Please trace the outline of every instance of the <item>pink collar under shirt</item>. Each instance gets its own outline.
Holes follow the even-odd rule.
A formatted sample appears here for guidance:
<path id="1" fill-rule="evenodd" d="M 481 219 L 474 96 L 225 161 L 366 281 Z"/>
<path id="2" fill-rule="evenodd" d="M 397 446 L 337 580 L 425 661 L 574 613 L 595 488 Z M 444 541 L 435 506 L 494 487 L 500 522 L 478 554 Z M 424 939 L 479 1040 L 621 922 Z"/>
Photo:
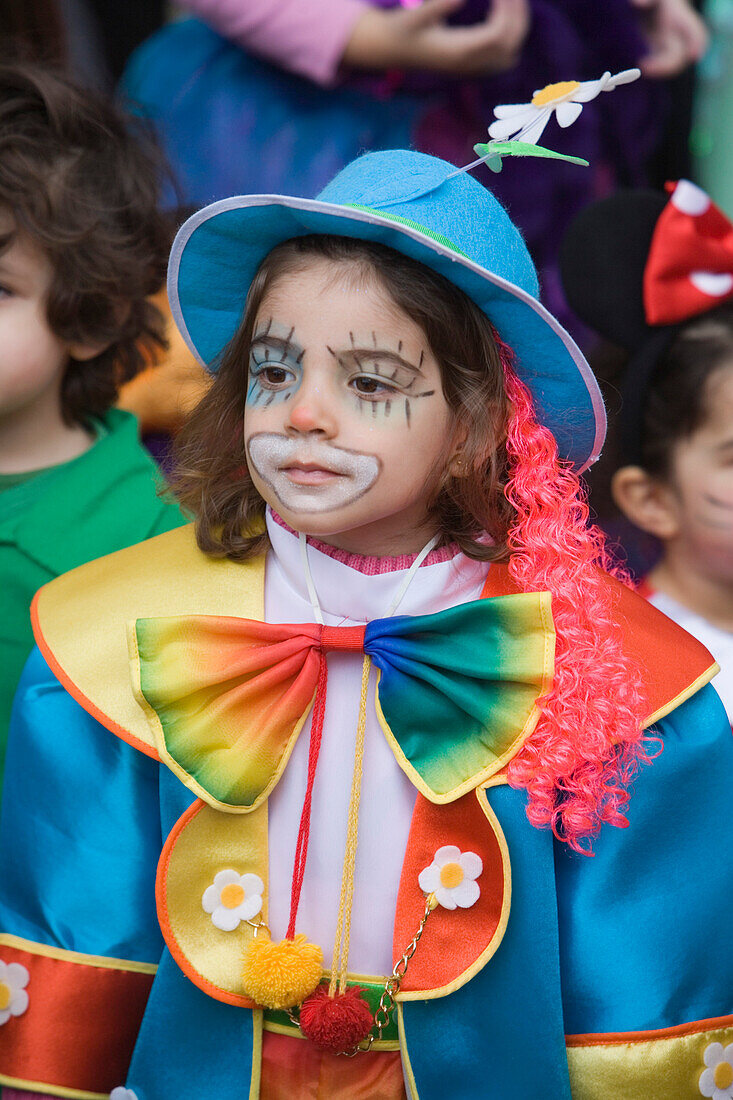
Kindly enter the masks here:
<path id="1" fill-rule="evenodd" d="M 392 971 L 392 935 L 399 882 L 416 792 L 395 760 L 377 720 L 373 700 L 375 674 L 373 670 L 368 706 L 349 966 L 350 973 L 385 975 Z M 324 949 L 324 967 L 330 967 L 336 928 L 362 674 L 362 657 L 357 653 L 329 653 L 328 692 L 322 743 L 314 788 L 308 857 L 296 928 Z M 359 625 L 385 615 L 414 557 L 378 558 L 352 556 L 309 539 L 308 559 L 326 626 Z M 269 800 L 270 889 L 269 922 L 274 940 L 284 936 L 288 920 L 294 854 L 306 784 L 310 718 L 302 731 L 282 777 Z M 480 597 L 488 566 L 465 557 L 455 546 L 431 551 L 413 578 L 396 613 L 414 615 L 433 613 Z M 271 545 L 265 563 L 265 619 L 269 622 L 314 622 L 297 536 L 267 511 L 267 529 Z"/>

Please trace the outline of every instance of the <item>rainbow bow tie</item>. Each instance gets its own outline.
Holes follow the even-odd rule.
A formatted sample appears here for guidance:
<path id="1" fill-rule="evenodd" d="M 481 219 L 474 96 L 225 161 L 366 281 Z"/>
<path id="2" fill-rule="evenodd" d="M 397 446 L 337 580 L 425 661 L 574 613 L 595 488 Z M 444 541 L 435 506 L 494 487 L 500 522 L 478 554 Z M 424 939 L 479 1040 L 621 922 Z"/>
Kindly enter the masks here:
<path id="1" fill-rule="evenodd" d="M 309 624 L 270 624 L 235 617 L 201 616 L 137 619 L 133 629 L 133 664 L 136 696 L 152 723 L 160 756 L 196 795 L 225 811 L 252 811 L 269 795 L 280 777 L 312 705 L 322 662 L 329 651 L 364 651 L 379 669 L 376 697 L 376 712 L 397 760 L 418 790 L 435 803 L 449 802 L 491 777 L 516 753 L 535 726 L 538 715 L 537 700 L 549 691 L 553 674 L 554 636 L 548 593 L 528 593 L 474 601 L 436 614 L 378 619 L 363 627 L 332 627 Z"/>

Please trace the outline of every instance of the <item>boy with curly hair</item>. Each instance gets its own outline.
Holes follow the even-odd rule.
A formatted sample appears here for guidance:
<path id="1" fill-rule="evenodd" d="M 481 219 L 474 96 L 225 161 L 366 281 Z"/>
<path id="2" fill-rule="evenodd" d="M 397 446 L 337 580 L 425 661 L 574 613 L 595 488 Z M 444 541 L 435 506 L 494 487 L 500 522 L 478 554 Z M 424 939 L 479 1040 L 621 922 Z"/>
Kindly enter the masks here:
<path id="1" fill-rule="evenodd" d="M 47 70 L 29 65 L 1 65 L 0 70 L 0 478 L 0 581 L 3 591 L 3 625 L 0 634 L 0 778 L 13 693 L 32 643 L 29 609 L 34 591 L 53 577 L 87 561 L 177 526 L 182 521 L 176 506 L 159 499 L 157 470 L 139 442 L 136 420 L 113 407 L 120 384 L 135 375 L 163 339 L 163 319 L 148 298 L 163 284 L 169 240 L 168 226 L 158 207 L 159 160 L 113 105 Z"/>

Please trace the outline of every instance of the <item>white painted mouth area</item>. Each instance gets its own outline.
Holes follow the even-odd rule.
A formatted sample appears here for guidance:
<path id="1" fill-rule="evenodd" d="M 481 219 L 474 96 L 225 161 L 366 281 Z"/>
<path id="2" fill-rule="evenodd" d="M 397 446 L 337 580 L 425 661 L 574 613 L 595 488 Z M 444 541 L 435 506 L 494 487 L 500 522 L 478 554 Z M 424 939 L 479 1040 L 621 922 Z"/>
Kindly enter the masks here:
<path id="1" fill-rule="evenodd" d="M 375 456 L 338 448 L 320 441 L 306 441 L 295 439 L 276 433 L 259 433 L 250 437 L 247 446 L 250 462 L 263 482 L 272 489 L 279 503 L 292 512 L 323 513 L 343 507 L 362 497 L 373 485 L 379 476 L 380 462 Z"/>

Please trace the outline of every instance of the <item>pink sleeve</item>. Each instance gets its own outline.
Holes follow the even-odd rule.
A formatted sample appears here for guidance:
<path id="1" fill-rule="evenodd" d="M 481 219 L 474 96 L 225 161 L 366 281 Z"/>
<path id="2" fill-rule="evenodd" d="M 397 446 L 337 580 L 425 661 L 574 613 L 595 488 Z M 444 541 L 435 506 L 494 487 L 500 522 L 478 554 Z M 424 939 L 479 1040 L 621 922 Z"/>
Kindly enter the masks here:
<path id="1" fill-rule="evenodd" d="M 181 0 L 181 5 L 206 22 L 217 31 L 249 51 L 322 85 L 334 83 L 342 55 L 357 20 L 368 5 L 364 0 Z"/>

